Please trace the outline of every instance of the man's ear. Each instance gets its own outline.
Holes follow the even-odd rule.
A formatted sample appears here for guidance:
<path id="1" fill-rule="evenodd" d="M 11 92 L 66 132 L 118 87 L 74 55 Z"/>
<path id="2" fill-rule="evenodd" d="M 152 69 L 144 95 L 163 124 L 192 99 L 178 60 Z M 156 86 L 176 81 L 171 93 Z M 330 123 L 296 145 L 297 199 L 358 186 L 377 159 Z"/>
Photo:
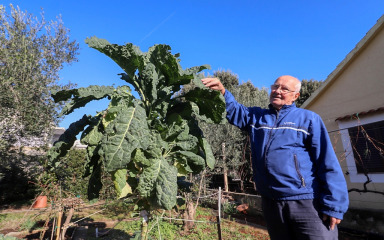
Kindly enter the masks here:
<path id="1" fill-rule="evenodd" d="M 300 94 L 300 92 L 296 92 L 298 93 L 295 93 L 294 100 L 295 101 L 299 98 Z"/>

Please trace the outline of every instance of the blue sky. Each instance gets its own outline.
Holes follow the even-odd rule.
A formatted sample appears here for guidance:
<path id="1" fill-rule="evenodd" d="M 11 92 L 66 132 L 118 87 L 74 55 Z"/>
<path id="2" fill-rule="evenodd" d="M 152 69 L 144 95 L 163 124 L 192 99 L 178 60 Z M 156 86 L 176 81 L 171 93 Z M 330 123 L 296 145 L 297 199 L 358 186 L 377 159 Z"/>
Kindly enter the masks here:
<path id="1" fill-rule="evenodd" d="M 356 45 L 384 13 L 384 0 L 327 0 L 319 1 L 297 0 L 219 0 L 159 0 L 155 1 L 143 0 L 139 1 L 119 0 L 104 1 L 98 0 L 19 0 L 9 1 L 0 2 L 9 9 L 10 3 L 38 16 L 44 9 L 46 19 L 51 20 L 61 14 L 65 26 L 70 29 L 70 38 L 80 43 L 80 53 L 78 62 L 64 68 L 61 73 L 63 83 L 70 81 L 81 87 L 92 85 L 120 85 L 122 82 L 116 74 L 123 72 L 112 60 L 93 49 L 88 48 L 84 41 L 88 37 L 95 36 L 106 39 L 112 43 L 124 44 L 129 42 L 139 46 L 142 51 L 146 51 L 152 45 L 161 43 L 170 45 L 173 53 L 180 53 L 183 68 L 206 64 L 211 65 L 211 72 L 218 70 L 230 70 L 239 76 L 240 81 L 251 80 L 256 87 L 268 87 L 278 76 L 287 74 L 295 76 L 300 79 L 324 80 Z M 94 114 L 96 110 L 101 110 L 106 107 L 105 102 L 93 103 L 88 107 L 79 109 L 64 119 L 60 126 L 65 127 L 85 114 Z"/>

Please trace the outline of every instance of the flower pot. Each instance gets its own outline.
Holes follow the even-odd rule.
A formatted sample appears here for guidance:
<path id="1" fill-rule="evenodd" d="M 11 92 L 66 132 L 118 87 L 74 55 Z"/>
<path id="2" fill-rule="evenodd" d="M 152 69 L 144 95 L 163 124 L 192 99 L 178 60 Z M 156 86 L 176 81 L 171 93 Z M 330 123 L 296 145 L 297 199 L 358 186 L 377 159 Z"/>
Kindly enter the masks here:
<path id="1" fill-rule="evenodd" d="M 47 196 L 38 196 L 35 202 L 32 207 L 33 208 L 46 208 L 47 206 Z"/>

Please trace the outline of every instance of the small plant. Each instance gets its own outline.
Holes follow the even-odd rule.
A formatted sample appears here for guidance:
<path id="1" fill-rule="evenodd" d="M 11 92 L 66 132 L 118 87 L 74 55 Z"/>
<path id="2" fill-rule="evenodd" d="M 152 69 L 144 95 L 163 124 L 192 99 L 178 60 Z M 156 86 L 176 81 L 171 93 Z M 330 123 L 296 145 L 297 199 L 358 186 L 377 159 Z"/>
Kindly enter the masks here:
<path id="1" fill-rule="evenodd" d="M 19 238 L 9 236 L 5 236 L 2 234 L 0 234 L 0 240 L 19 240 Z"/>
<path id="2" fill-rule="evenodd" d="M 36 221 L 33 220 L 29 218 L 30 219 L 28 219 L 24 222 L 21 224 L 20 229 L 23 230 L 33 230 L 36 224 Z"/>
<path id="3" fill-rule="evenodd" d="M 225 202 L 224 202 L 222 206 L 223 206 L 223 210 L 226 214 L 230 215 L 238 213 L 238 212 L 236 208 L 236 203 L 227 201 Z"/>

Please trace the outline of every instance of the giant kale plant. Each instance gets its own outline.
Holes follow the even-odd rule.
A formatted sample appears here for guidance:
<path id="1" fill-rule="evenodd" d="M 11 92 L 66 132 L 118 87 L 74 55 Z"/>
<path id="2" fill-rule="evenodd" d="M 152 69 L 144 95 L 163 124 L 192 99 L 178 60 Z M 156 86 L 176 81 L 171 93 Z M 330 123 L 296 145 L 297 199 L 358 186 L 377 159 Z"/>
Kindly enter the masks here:
<path id="1" fill-rule="evenodd" d="M 112 174 L 118 197 L 124 197 L 129 194 L 137 197 L 153 210 L 157 208 L 170 209 L 175 206 L 178 187 L 178 176 L 199 172 L 207 166 L 213 169 L 215 161 L 211 148 L 198 125 L 198 120 L 214 123 L 222 122 L 225 112 L 225 101 L 219 92 L 210 90 L 203 85 L 197 73 L 210 66 L 199 66 L 183 70 L 179 63 L 179 54 L 172 55 L 168 45 L 155 45 L 146 52 L 142 52 L 138 47 L 129 43 L 125 45 L 111 44 L 105 40 L 94 37 L 86 39 L 86 43 L 91 47 L 105 54 L 117 63 L 125 72 L 120 74 L 122 80 L 134 87 L 140 98 L 136 98 L 132 95 L 130 87 L 126 85 L 117 87 L 107 86 L 91 86 L 84 88 L 65 90 L 54 93 L 53 97 L 56 102 L 71 100 L 62 111 L 63 115 L 69 114 L 75 109 L 85 106 L 88 102 L 105 98 L 110 100 L 108 108 L 99 112 L 94 116 L 86 116 L 71 125 L 50 150 L 48 155 L 53 166 L 60 164 L 60 158 L 65 155 L 75 140 L 77 135 L 81 133 L 81 142 L 87 145 L 88 158 L 86 164 L 87 171 L 91 176 L 88 188 L 90 198 L 96 198 L 101 186 L 100 178 L 102 169 Z M 187 93 L 180 94 L 182 86 L 191 83 L 196 87 Z"/>

